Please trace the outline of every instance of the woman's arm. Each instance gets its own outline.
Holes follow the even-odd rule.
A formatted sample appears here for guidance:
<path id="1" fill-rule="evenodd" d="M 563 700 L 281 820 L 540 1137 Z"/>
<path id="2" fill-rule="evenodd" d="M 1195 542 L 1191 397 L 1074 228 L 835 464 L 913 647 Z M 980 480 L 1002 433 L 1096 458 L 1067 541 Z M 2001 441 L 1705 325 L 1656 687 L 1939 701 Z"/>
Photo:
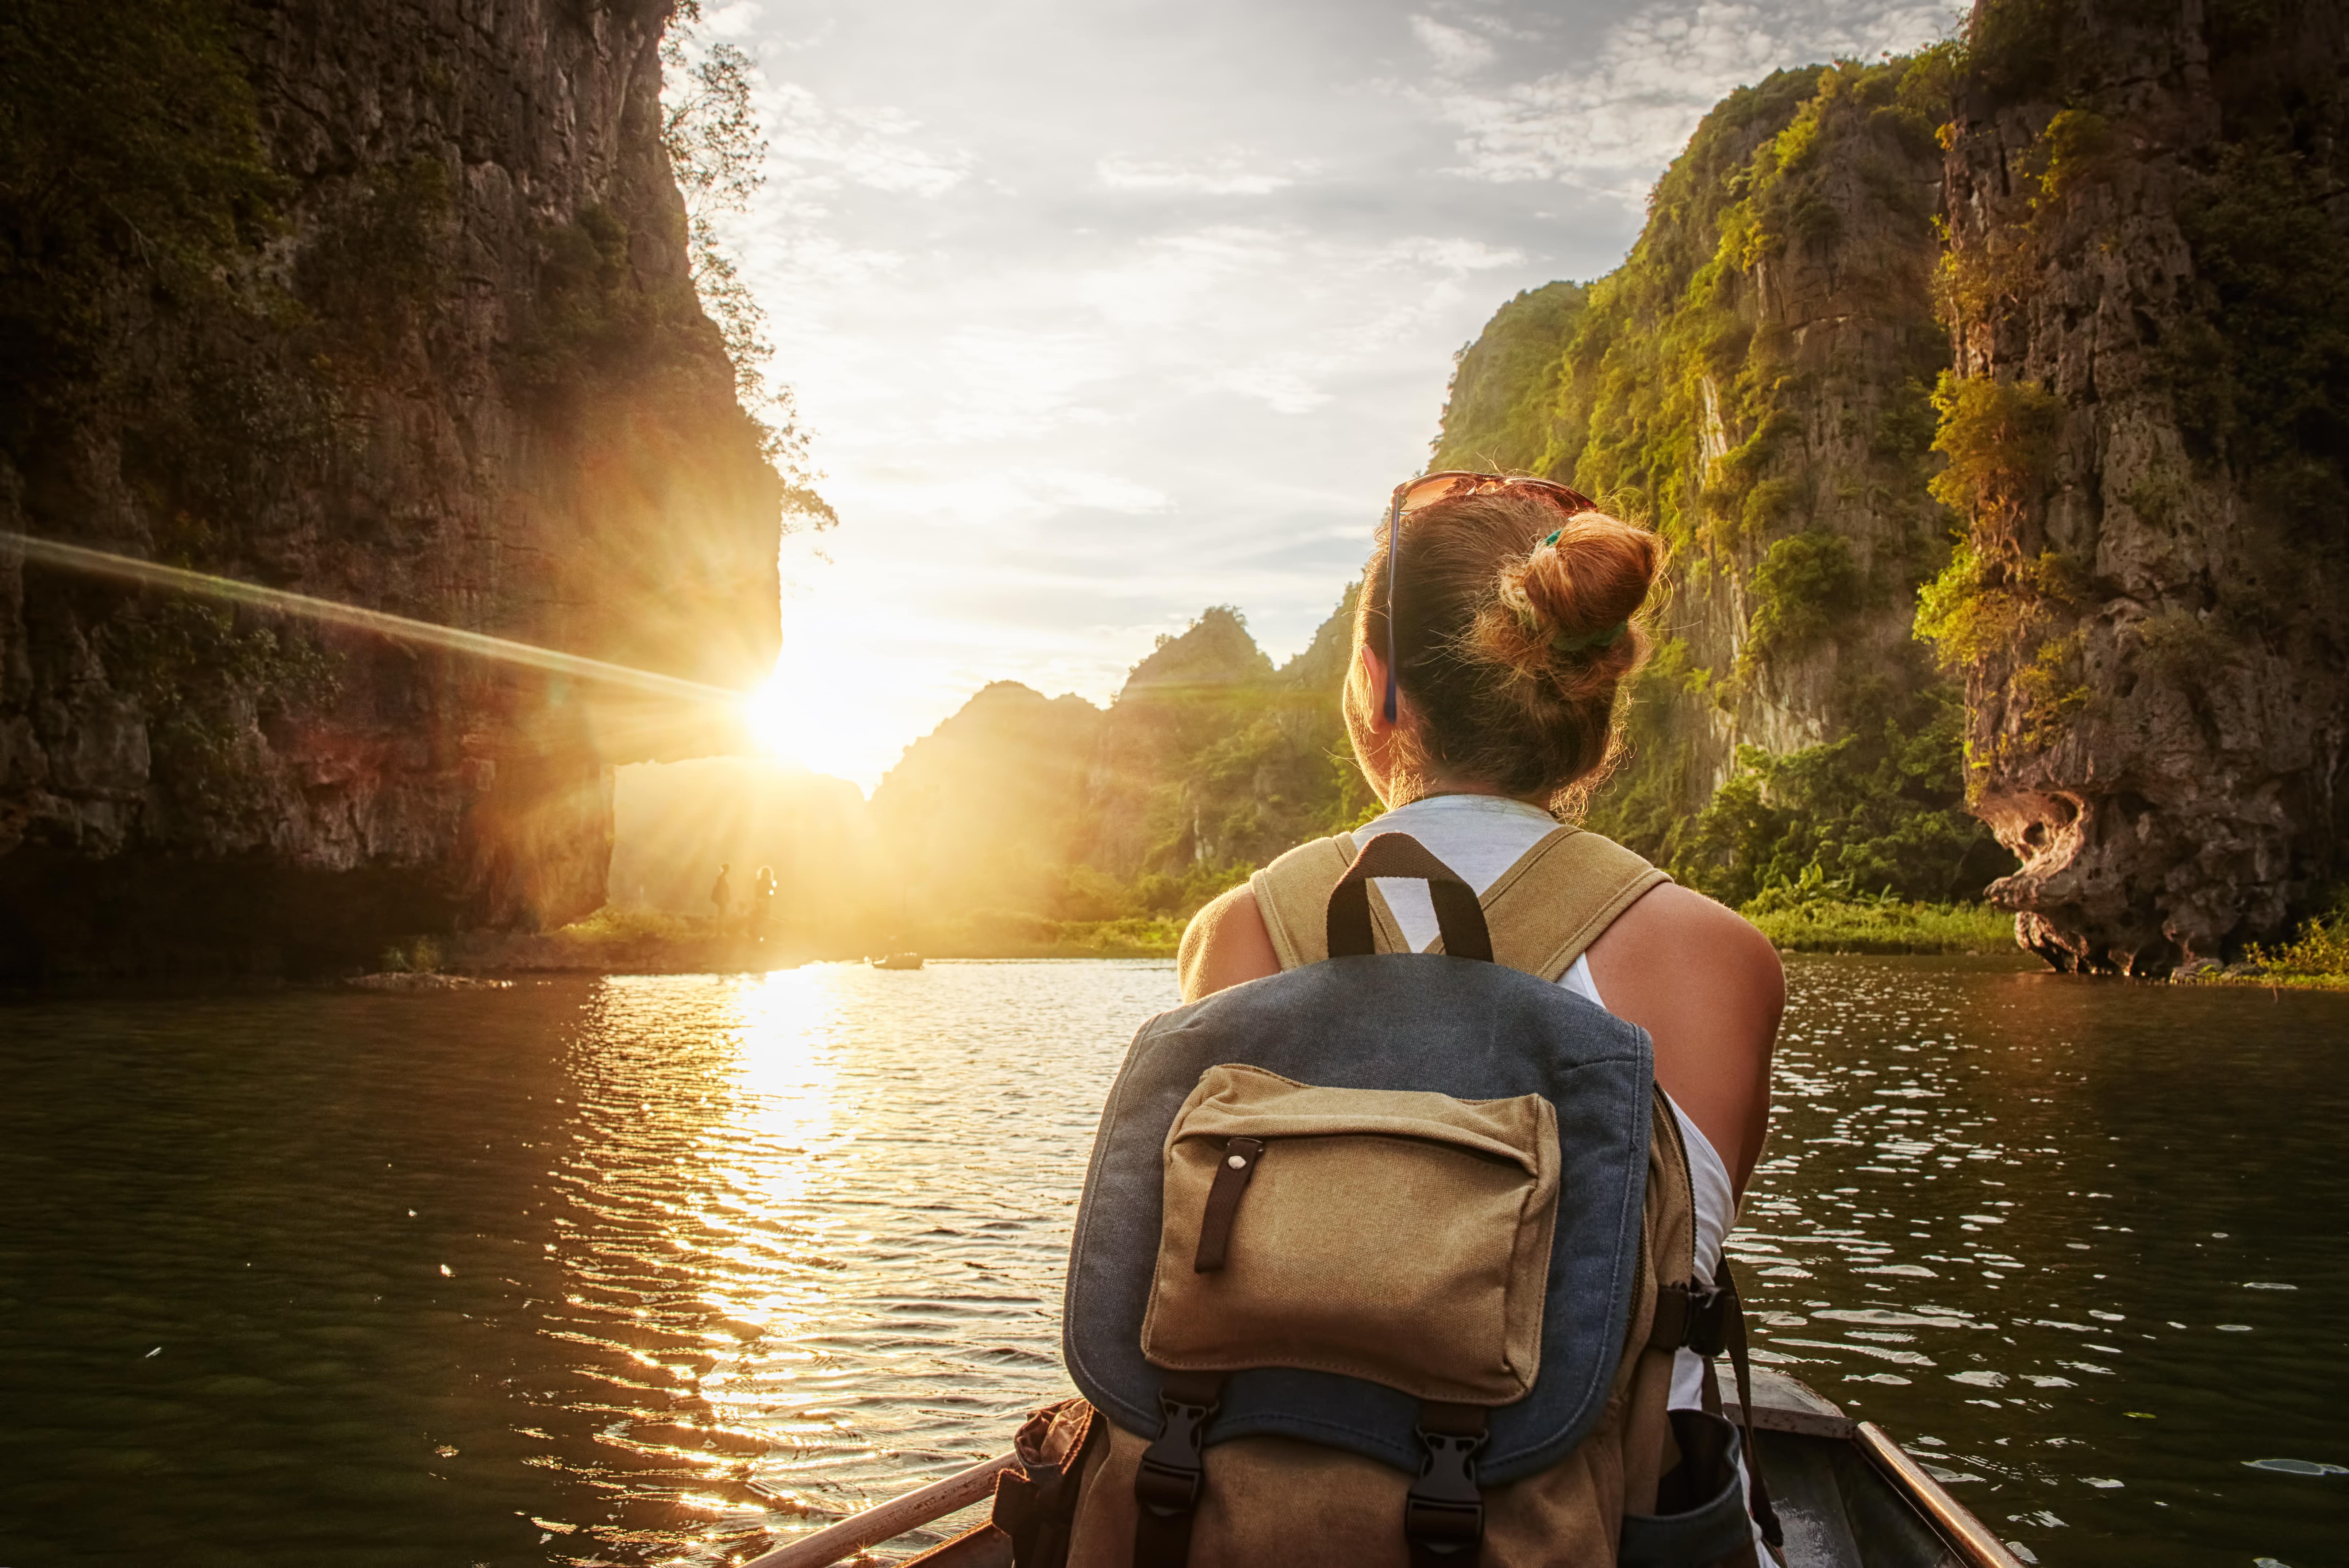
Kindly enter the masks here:
<path id="1" fill-rule="evenodd" d="M 1279 972 L 1280 965 L 1250 886 L 1244 882 L 1218 896 L 1194 917 L 1185 930 L 1178 950 L 1178 974 L 1183 1002 L 1191 1002 L 1231 986 Z"/>
<path id="2" fill-rule="evenodd" d="M 1783 967 L 1766 937 L 1733 911 L 1690 889 L 1665 884 L 1640 899 L 1615 921 L 1588 952 L 1593 975 L 1609 1011 L 1648 1030 L 1654 1042 L 1657 1080 L 1721 1154 L 1741 1195 L 1759 1158 L 1767 1127 L 1770 1062 L 1785 1000 Z"/>

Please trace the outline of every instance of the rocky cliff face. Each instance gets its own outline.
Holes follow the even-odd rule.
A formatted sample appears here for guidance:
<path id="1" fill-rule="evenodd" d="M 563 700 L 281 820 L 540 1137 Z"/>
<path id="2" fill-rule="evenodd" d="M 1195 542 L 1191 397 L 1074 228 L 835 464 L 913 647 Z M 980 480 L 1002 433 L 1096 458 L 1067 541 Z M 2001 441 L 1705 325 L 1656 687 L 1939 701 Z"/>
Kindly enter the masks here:
<path id="1" fill-rule="evenodd" d="M 10 133 L 0 190 L 0 333 L 11 369 L 0 405 L 0 526 L 736 687 L 764 674 L 776 647 L 778 486 L 688 274 L 684 210 L 660 141 L 660 1 L 164 1 L 131 13 L 40 0 L 8 22 Z M 458 923 L 523 927 L 570 919 L 602 902 L 611 830 L 611 764 L 713 749 L 708 715 L 658 711 L 547 677 L 27 566 L 0 546 L 0 966 L 18 972 L 194 961 L 295 969 L 347 961 L 390 936 Z"/>
<path id="2" fill-rule="evenodd" d="M 1966 675 L 1972 804 L 2024 863 L 1992 896 L 2020 912 L 2024 941 L 2060 967 L 2158 974 L 2184 961 L 2227 958 L 2317 906 L 2341 872 L 2349 797 L 2349 14 L 2325 0 L 2002 2 L 1978 5 L 1949 149 L 1950 289 L 1959 373 L 1946 403 L 1944 491 L 1970 517 L 1968 545 L 1928 595 L 1926 624 Z"/>
<path id="3" fill-rule="evenodd" d="M 1925 492 L 1933 422 L 1929 392 L 1948 355 L 1931 297 L 1949 62 L 1945 50 L 1916 60 L 1783 71 L 1716 107 L 1657 187 L 1645 232 L 1621 269 L 1587 286 L 1557 284 L 1512 301 L 1462 357 L 1433 466 L 1522 469 L 1558 477 L 1661 532 L 1674 551 L 1659 656 L 1633 695 L 1627 764 L 1593 800 L 1588 821 L 1733 901 L 1806 871 L 1930 898 L 1971 893 L 1995 870 L 1994 849 L 1960 811 L 1951 697 L 1910 634 L 1916 589 L 1945 556 L 1949 516 Z"/>
<path id="4" fill-rule="evenodd" d="M 1153 875 L 1177 882 L 1199 873 L 1261 865 L 1303 839 L 1327 833 L 1353 802 L 1369 798 L 1350 762 L 1338 704 L 1351 618 L 1350 592 L 1306 651 L 1277 671 L 1232 610 L 1212 607 L 1181 637 L 1169 639 L 1134 669 L 1109 712 L 1088 774 L 1082 827 L 1072 857 L 1121 880 Z"/>

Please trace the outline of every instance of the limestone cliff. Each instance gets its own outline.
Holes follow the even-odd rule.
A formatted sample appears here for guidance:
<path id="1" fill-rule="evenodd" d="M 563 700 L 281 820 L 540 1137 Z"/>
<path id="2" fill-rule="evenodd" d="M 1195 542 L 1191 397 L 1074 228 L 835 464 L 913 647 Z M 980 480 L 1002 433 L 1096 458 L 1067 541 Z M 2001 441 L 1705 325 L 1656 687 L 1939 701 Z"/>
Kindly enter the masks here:
<path id="1" fill-rule="evenodd" d="M 1433 465 L 1533 471 L 1566 480 L 1664 535 L 1673 552 L 1658 656 L 1633 694 L 1626 766 L 1593 798 L 1588 819 L 1719 895 L 1740 901 L 1816 864 L 1824 877 L 1935 899 L 1972 893 L 1999 868 L 1995 848 L 1960 809 L 1954 701 L 1910 636 L 1916 589 L 1946 555 L 1949 517 L 1926 493 L 1933 379 L 1948 357 L 1930 299 L 1949 53 L 1917 59 L 1781 71 L 1716 107 L 1656 187 L 1644 233 L 1620 269 L 1587 286 L 1558 283 L 1513 300 L 1462 356 Z"/>
<path id="2" fill-rule="evenodd" d="M 1966 677 L 1973 805 L 2024 863 L 1992 896 L 2020 912 L 2024 940 L 2060 967 L 2157 974 L 2185 960 L 2227 958 L 2319 905 L 2340 875 L 2349 810 L 2349 15 L 2331 0 L 2002 1 L 1977 5 L 1947 157 L 1951 249 L 1947 277 L 1960 377 L 1945 397 L 1946 493 L 1969 514 L 1968 544 L 1927 597 L 1925 624 Z"/>
<path id="3" fill-rule="evenodd" d="M 1307 649 L 1277 671 L 1231 609 L 1212 607 L 1181 637 L 1168 639 L 1133 670 L 1109 712 L 1089 771 L 1082 827 L 1073 857 L 1119 880 L 1156 876 L 1170 888 L 1197 876 L 1218 881 L 1235 868 L 1261 865 L 1303 839 L 1325 833 L 1368 797 L 1350 760 L 1337 705 L 1352 607 L 1350 592 Z"/>
<path id="4" fill-rule="evenodd" d="M 34 0 L 5 19 L 7 135 L 0 138 L 0 525 L 730 686 L 768 669 L 776 643 L 780 490 L 688 274 L 685 213 L 659 134 L 661 0 L 160 0 L 135 7 Z M 710 749 L 699 717 L 651 710 L 553 679 L 38 569 L 0 553 L 0 967 L 21 973 L 191 961 L 296 970 L 348 961 L 388 936 L 462 923 L 525 928 L 575 918 L 604 899 L 614 763 Z"/>

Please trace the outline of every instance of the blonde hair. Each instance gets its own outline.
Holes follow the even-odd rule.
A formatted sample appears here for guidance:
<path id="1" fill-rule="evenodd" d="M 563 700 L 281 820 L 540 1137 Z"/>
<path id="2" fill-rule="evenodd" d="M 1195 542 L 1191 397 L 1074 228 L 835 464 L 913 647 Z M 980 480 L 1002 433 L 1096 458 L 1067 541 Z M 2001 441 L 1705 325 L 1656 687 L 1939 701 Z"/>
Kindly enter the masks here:
<path id="1" fill-rule="evenodd" d="M 1394 591 L 1396 679 L 1420 721 L 1411 743 L 1423 768 L 1492 785 L 1509 794 L 1561 801 L 1601 776 L 1615 750 L 1615 701 L 1621 681 L 1647 658 L 1651 639 L 1639 617 L 1666 557 L 1656 535 L 1592 510 L 1567 518 L 1557 504 L 1530 491 L 1495 491 L 1438 502 L 1403 519 Z M 1387 647 L 1387 541 L 1381 538 L 1371 559 L 1357 610 L 1357 635 L 1376 649 Z"/>

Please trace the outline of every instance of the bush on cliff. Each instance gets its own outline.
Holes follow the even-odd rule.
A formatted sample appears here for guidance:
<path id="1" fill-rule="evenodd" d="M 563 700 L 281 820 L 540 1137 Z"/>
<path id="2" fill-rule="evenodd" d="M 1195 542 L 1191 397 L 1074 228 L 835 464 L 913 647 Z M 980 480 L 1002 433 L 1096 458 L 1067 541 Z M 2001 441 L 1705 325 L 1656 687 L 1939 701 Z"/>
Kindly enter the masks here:
<path id="1" fill-rule="evenodd" d="M 1959 803 L 1961 711 L 1946 693 L 1935 693 L 1909 711 L 1889 711 L 1836 742 L 1776 756 L 1753 745 L 1739 748 L 1736 770 L 1696 818 L 1672 838 L 1670 867 L 1680 880 L 1734 906 L 1745 905 L 1774 887 L 1796 885 L 1810 871 L 1864 894 L 1927 901 L 1974 898 L 1990 879 L 2012 868 L 2012 859 Z"/>
<path id="2" fill-rule="evenodd" d="M 274 230 L 287 183 L 269 167 L 260 139 L 252 90 L 233 47 L 230 0 L 146 0 L 129 19 L 119 8 L 67 0 L 24 0 L 0 10 L 0 363 L 8 364 L 11 399 L 59 383 L 88 366 L 109 324 L 105 301 L 129 273 L 147 273 L 169 289 L 214 291 L 219 269 Z"/>
<path id="3" fill-rule="evenodd" d="M 2295 980 L 2349 989 L 2349 893 L 2336 900 L 2328 913 L 2307 919 L 2292 940 L 2273 946 L 2253 945 L 2246 953 L 2246 962 L 2252 974 L 2246 978 Z"/>

